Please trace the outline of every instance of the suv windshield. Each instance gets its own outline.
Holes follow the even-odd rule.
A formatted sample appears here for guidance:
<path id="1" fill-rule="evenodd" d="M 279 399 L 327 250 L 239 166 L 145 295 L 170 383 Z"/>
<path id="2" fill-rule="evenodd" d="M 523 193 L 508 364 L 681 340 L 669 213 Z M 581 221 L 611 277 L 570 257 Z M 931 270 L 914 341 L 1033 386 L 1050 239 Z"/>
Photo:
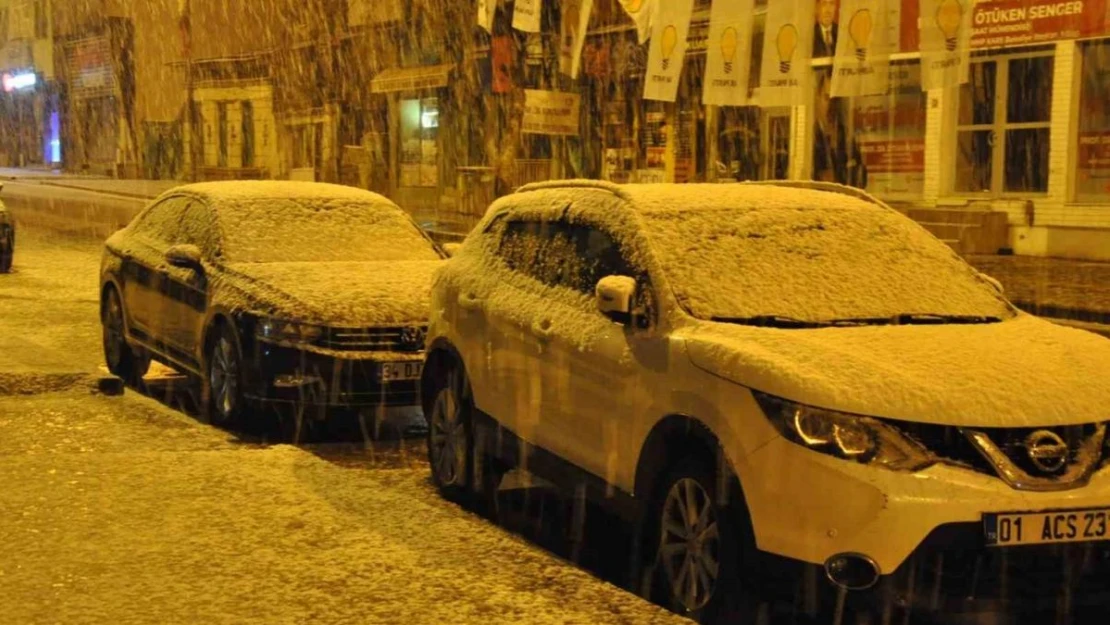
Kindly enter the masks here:
<path id="1" fill-rule="evenodd" d="M 652 211 L 644 213 L 649 235 L 678 300 L 696 318 L 744 323 L 748 319 L 788 318 L 793 328 L 834 321 L 872 322 L 902 317 L 912 322 L 915 315 L 992 320 L 1011 316 L 1006 300 L 940 241 L 897 213 L 860 204 L 847 208 L 791 209 L 787 208 L 749 209 L 734 208 Z"/>
<path id="2" fill-rule="evenodd" d="M 304 262 L 420 260 L 436 260 L 440 258 L 436 249 L 403 212 L 391 206 L 357 201 L 317 199 L 267 199 L 252 202 L 240 200 L 217 211 L 222 232 L 222 256 L 230 262 Z"/>

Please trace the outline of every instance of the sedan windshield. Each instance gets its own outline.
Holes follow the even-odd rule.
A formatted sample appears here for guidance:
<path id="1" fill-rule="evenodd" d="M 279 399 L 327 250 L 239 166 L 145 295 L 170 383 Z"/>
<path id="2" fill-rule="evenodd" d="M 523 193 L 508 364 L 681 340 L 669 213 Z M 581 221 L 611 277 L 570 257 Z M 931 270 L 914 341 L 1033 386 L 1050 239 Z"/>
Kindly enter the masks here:
<path id="1" fill-rule="evenodd" d="M 790 209 L 709 209 L 653 211 L 644 213 L 649 235 L 678 300 L 694 316 L 708 320 L 785 327 L 803 327 L 929 321 L 989 322 L 1012 316 L 1003 297 L 945 245 L 920 227 L 895 212 L 854 203 L 850 208 Z M 790 320 L 786 325 L 771 321 L 778 319 Z"/>
<path id="2" fill-rule="evenodd" d="M 222 236 L 222 256 L 227 261 L 264 263 L 277 262 L 344 262 L 423 260 L 436 260 L 441 257 L 433 245 L 402 210 L 388 204 L 354 200 L 265 198 L 254 201 L 239 200 L 218 210 Z"/>

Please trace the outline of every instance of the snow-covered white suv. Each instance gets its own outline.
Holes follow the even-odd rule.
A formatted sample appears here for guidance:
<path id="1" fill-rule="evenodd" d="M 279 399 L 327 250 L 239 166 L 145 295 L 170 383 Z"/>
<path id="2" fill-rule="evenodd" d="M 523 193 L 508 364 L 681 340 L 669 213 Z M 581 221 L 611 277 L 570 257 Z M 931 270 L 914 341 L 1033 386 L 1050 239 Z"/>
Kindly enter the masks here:
<path id="1" fill-rule="evenodd" d="M 508 468 L 520 467 L 613 508 L 637 524 L 635 575 L 665 604 L 702 621 L 715 620 L 747 582 L 768 576 L 770 564 L 825 572 L 841 599 L 866 596 L 913 602 L 912 584 L 932 584 L 933 556 L 952 551 L 945 565 L 966 582 L 974 569 L 980 594 L 998 588 L 997 565 L 1015 567 L 1046 543 L 1093 543 L 1110 538 L 1110 481 L 1105 423 L 1110 419 L 1110 340 L 1016 311 L 995 281 L 979 273 L 919 225 L 861 191 L 822 183 L 616 186 L 587 180 L 530 185 L 494 204 L 457 253 L 436 275 L 423 384 L 433 479 L 449 495 L 489 489 Z M 926 573 L 911 562 L 930 561 Z"/>

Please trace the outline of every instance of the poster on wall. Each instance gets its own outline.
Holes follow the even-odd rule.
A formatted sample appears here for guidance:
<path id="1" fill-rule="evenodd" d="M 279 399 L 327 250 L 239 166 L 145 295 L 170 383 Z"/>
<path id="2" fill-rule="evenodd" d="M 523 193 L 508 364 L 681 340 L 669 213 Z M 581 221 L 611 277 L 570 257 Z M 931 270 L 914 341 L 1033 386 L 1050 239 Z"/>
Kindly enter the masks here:
<path id="1" fill-rule="evenodd" d="M 922 76 L 922 89 L 927 90 L 956 86 L 968 82 L 969 49 L 975 0 L 920 0 L 922 13 L 927 18 L 920 20 L 920 41 Z"/>
<path id="2" fill-rule="evenodd" d="M 690 22 L 693 8 L 693 0 L 672 0 L 658 5 L 653 16 L 653 26 L 644 87 L 644 98 L 650 100 L 674 102 L 676 98 L 679 82 L 685 59 Z"/>
<path id="3" fill-rule="evenodd" d="M 782 0 L 768 4 L 761 66 L 759 103 L 761 107 L 792 106 L 804 104 L 811 70 L 809 61 L 812 55 L 813 41 L 809 34 L 814 19 L 814 0 Z"/>
<path id="4" fill-rule="evenodd" d="M 747 103 L 752 42 L 752 24 L 754 17 L 754 0 L 734 0 L 730 2 L 714 2 L 711 9 L 703 88 L 703 104 L 739 107 Z"/>
<path id="5" fill-rule="evenodd" d="M 593 0 L 562 0 L 561 9 L 559 57 L 560 71 L 572 78 L 578 77 L 590 14 L 592 9 Z"/>
<path id="6" fill-rule="evenodd" d="M 923 96 L 920 86 L 921 69 L 918 64 L 892 65 L 889 70 L 891 93 L 887 95 L 862 97 L 853 101 L 853 121 L 860 160 L 866 173 L 866 189 L 880 198 L 913 199 L 921 196 L 924 188 L 925 154 L 925 131 L 926 115 Z"/>
<path id="7" fill-rule="evenodd" d="M 1064 39 L 1071 39 L 1102 34 L 1107 30 L 1107 0 L 987 0 L 976 3 L 972 17 L 973 30 L 970 41 L 970 48 L 986 48 L 1044 43 Z M 922 16 L 929 19 L 923 10 Z"/>
<path id="8" fill-rule="evenodd" d="M 579 135 L 580 95 L 573 93 L 525 89 L 525 102 L 521 129 L 522 133 L 552 135 Z"/>
<path id="9" fill-rule="evenodd" d="M 842 30 L 837 40 L 830 95 L 834 97 L 848 97 L 883 94 L 888 90 L 889 55 L 897 50 L 898 39 L 891 39 L 890 14 L 881 4 L 862 0 L 842 0 L 839 20 Z"/>
<path id="10" fill-rule="evenodd" d="M 1110 41 L 1105 40 L 1099 43 L 1089 43 L 1081 49 L 1080 78 L 1080 104 L 1076 167 L 1076 195 L 1079 200 L 1105 202 L 1110 192 Z"/>
<path id="11" fill-rule="evenodd" d="M 541 27 L 541 21 L 543 5 L 543 0 L 515 0 L 513 11 L 513 28 L 525 32 L 539 32 Z"/>

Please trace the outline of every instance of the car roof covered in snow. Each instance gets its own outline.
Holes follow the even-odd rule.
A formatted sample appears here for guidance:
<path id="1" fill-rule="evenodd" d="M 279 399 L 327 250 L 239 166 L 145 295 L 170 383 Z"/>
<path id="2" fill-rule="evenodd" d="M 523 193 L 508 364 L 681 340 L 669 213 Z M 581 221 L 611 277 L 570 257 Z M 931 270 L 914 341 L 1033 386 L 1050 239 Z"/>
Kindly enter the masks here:
<path id="1" fill-rule="evenodd" d="M 334 184 L 296 181 L 222 181 L 220 182 L 207 182 L 184 185 L 166 192 L 163 196 L 187 194 L 217 205 L 224 204 L 235 204 L 244 200 L 279 199 L 328 201 L 337 200 L 387 204 L 393 206 L 393 202 L 381 195 L 358 188 Z"/>
<path id="2" fill-rule="evenodd" d="M 831 209 L 855 209 L 880 208 L 892 210 L 880 201 L 862 190 L 837 184 L 813 181 L 778 181 L 705 184 L 617 184 L 593 180 L 565 180 L 537 183 L 523 186 L 516 193 L 522 193 L 580 189 L 607 191 L 623 199 L 640 212 L 680 212 L 694 210 L 728 210 L 801 209 L 812 208 Z"/>

